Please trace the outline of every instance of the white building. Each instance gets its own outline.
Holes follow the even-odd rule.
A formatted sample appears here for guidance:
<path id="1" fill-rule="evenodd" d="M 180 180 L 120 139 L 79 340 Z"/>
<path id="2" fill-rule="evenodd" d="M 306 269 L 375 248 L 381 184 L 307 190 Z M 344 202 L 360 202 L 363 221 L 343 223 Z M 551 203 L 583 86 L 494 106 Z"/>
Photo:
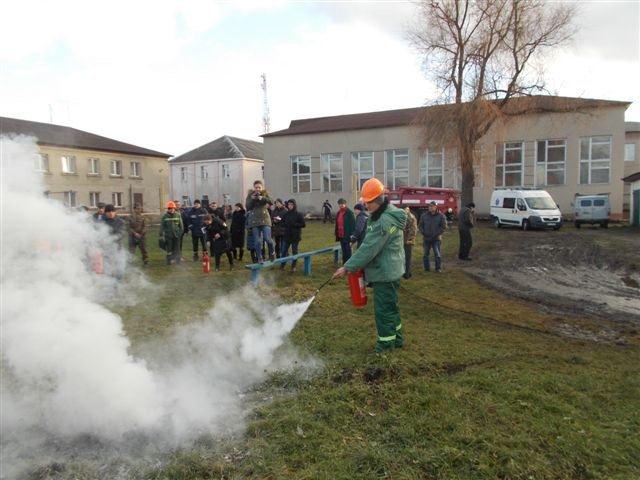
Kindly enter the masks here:
<path id="1" fill-rule="evenodd" d="M 170 168 L 170 194 L 173 199 L 182 201 L 184 204 L 191 205 L 195 199 L 222 204 L 244 203 L 246 194 L 256 179 L 263 179 L 264 174 L 263 149 L 262 143 L 225 135 L 209 143 L 169 160 Z"/>

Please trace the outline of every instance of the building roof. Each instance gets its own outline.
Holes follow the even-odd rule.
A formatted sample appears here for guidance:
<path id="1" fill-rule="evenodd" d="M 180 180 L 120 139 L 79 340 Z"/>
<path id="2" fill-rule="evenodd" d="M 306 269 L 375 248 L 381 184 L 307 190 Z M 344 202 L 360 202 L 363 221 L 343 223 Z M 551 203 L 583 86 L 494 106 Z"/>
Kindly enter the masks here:
<path id="1" fill-rule="evenodd" d="M 640 180 L 640 171 L 635 173 L 634 173 L 623 178 L 621 179 L 625 182 L 634 182 Z"/>
<path id="2" fill-rule="evenodd" d="M 625 132 L 627 133 L 636 132 L 640 132 L 640 122 L 625 122 Z"/>
<path id="3" fill-rule="evenodd" d="M 338 131 L 414 125 L 421 116 L 435 114 L 448 114 L 457 107 L 454 103 L 431 106 L 344 115 L 292 120 L 289 128 L 262 135 L 262 137 L 268 137 Z M 511 115 L 516 115 L 528 113 L 559 112 L 580 109 L 615 106 L 620 107 L 627 107 L 631 102 L 538 95 L 539 96 L 514 97 L 508 103 L 504 113 Z"/>
<path id="4" fill-rule="evenodd" d="M 128 154 L 167 158 L 171 155 L 137 146 L 87 132 L 70 127 L 58 125 L 4 117 L 0 117 L 0 134 L 11 134 L 32 136 L 36 138 L 38 145 L 45 145 Z"/>
<path id="5" fill-rule="evenodd" d="M 172 163 L 192 162 L 202 160 L 228 159 L 233 158 L 241 159 L 246 158 L 263 160 L 263 143 L 245 139 L 225 135 L 213 141 L 169 160 Z"/>

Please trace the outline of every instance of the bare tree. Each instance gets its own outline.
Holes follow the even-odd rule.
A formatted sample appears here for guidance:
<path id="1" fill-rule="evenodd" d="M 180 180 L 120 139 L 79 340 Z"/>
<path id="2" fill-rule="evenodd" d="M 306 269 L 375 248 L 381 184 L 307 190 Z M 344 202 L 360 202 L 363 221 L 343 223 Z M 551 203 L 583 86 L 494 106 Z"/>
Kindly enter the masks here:
<path id="1" fill-rule="evenodd" d="M 569 40 L 574 33 L 573 21 L 576 11 L 576 4 L 547 2 L 542 0 L 420 0 L 418 4 L 419 13 L 418 20 L 409 32 L 410 42 L 424 58 L 424 66 L 427 74 L 441 90 L 440 102 L 454 104 L 426 110 L 417 122 L 424 127 L 423 146 L 439 142 L 453 142 L 457 147 L 462 175 L 462 204 L 473 201 L 474 172 L 473 165 L 477 142 L 487 133 L 496 120 L 515 113 L 522 113 L 527 102 L 519 101 L 515 111 L 511 99 L 546 91 L 541 67 L 545 54 Z"/>

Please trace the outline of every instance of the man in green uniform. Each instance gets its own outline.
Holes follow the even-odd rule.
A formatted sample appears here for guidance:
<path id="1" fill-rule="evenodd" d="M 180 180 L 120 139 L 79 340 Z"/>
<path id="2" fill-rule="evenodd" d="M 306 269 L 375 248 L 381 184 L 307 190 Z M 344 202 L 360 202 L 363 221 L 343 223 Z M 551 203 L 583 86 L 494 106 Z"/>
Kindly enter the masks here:
<path id="1" fill-rule="evenodd" d="M 366 235 L 361 246 L 345 264 L 334 273 L 334 278 L 343 276 L 348 272 L 355 272 L 364 268 L 366 281 L 373 285 L 375 318 L 378 337 L 375 348 L 376 352 L 403 347 L 402 325 L 398 305 L 398 290 L 401 278 L 405 271 L 403 232 L 406 220 L 405 212 L 390 204 L 384 194 L 384 185 L 378 180 L 373 178 L 366 181 L 362 187 L 362 201 L 366 202 L 367 208 L 371 215 L 367 224 Z"/>
<path id="2" fill-rule="evenodd" d="M 176 211 L 176 205 L 172 200 L 167 203 L 167 211 L 163 216 L 161 220 L 159 238 L 165 243 L 166 259 L 167 265 L 174 263 L 180 263 L 181 259 L 180 245 L 180 241 L 184 230 L 181 213 Z"/>

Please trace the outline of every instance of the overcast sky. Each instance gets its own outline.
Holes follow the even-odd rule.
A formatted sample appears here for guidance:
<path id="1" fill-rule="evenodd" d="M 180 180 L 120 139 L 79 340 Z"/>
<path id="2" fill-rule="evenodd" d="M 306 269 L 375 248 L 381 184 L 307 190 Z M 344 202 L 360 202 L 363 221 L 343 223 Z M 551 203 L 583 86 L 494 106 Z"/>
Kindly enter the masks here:
<path id="1" fill-rule="evenodd" d="M 64 0 L 46 1 L 25 0 L 2 3 L 0 22 L 0 115 L 39 121 L 63 124 L 174 155 L 178 155 L 225 134 L 256 140 L 262 132 L 262 106 L 261 73 L 267 73 L 272 130 L 286 128 L 292 119 L 419 106 L 436 99 L 436 92 L 421 70 L 421 60 L 405 41 L 405 30 L 416 11 L 410 2 L 294 2 L 260 0 L 221 2 L 206 0 Z M 633 101 L 625 119 L 640 122 L 640 1 L 583 2 L 577 23 L 581 30 L 572 44 L 557 52 L 545 67 L 548 86 L 560 95 Z"/>

